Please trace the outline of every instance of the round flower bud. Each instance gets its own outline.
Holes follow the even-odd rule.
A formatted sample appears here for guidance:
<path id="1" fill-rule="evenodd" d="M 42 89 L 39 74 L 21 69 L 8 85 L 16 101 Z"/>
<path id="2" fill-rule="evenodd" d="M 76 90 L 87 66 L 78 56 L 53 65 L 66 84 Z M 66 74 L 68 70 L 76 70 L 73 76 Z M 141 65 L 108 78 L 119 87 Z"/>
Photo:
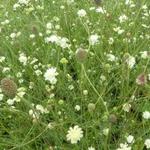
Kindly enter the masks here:
<path id="1" fill-rule="evenodd" d="M 77 49 L 76 53 L 76 57 L 79 62 L 84 62 L 86 60 L 88 52 L 84 49 L 80 48 L 78 49 Z"/>
<path id="2" fill-rule="evenodd" d="M 117 118 L 115 114 L 110 114 L 109 118 L 109 122 L 112 123 L 116 123 L 117 122 Z"/>
<path id="3" fill-rule="evenodd" d="M 95 104 L 93 103 L 89 103 L 88 106 L 88 110 L 89 112 L 93 112 L 95 109 Z"/>
<path id="4" fill-rule="evenodd" d="M 8 78 L 5 78 L 1 80 L 1 88 L 4 94 L 7 96 L 12 98 L 15 97 L 15 96 L 17 92 L 17 87 L 16 83 L 12 80 Z"/>

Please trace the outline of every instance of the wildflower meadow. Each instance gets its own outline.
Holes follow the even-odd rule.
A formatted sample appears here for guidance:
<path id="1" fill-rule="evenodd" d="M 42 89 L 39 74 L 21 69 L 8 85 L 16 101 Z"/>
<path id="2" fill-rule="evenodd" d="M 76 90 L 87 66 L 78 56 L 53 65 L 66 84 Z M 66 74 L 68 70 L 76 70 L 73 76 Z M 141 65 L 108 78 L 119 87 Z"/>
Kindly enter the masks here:
<path id="1" fill-rule="evenodd" d="M 150 0 L 0 0 L 0 150 L 150 150 Z"/>

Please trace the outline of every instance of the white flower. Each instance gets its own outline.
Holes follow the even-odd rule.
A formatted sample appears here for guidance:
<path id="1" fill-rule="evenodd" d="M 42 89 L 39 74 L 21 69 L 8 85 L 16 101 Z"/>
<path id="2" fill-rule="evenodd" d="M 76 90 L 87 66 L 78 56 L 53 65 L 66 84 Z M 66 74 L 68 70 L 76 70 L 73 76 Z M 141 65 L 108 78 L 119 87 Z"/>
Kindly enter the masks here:
<path id="1" fill-rule="evenodd" d="M 88 150 L 95 150 L 95 148 L 91 146 L 91 147 L 88 148 Z"/>
<path id="2" fill-rule="evenodd" d="M 131 150 L 131 146 L 130 148 L 127 143 L 123 144 L 122 142 L 120 145 L 120 148 L 116 149 L 119 150 Z"/>
<path id="3" fill-rule="evenodd" d="M 43 107 L 43 106 L 38 104 L 37 106 L 36 104 L 36 108 L 39 112 L 40 110 L 40 113 L 44 114 L 42 113 L 48 113 L 48 110 Z"/>
<path id="4" fill-rule="evenodd" d="M 22 5 L 28 5 L 29 1 L 30 0 L 18 0 L 18 3 Z"/>
<path id="5" fill-rule="evenodd" d="M 88 95 L 88 90 L 83 90 L 83 95 Z"/>
<path id="6" fill-rule="evenodd" d="M 69 128 L 68 133 L 66 136 L 67 137 L 67 141 L 70 141 L 72 145 L 73 144 L 76 144 L 79 140 L 80 142 L 80 140 L 83 136 L 83 132 L 81 128 L 77 125 L 73 127 L 71 127 Z"/>
<path id="7" fill-rule="evenodd" d="M 89 37 L 89 41 L 90 45 L 94 45 L 98 43 L 99 39 L 99 36 L 96 34 L 94 34 Z"/>
<path id="8" fill-rule="evenodd" d="M 8 99 L 7 102 L 8 105 L 12 106 L 14 104 L 14 100 L 12 99 Z"/>
<path id="9" fill-rule="evenodd" d="M 52 84 L 56 84 L 57 80 L 56 77 L 58 74 L 56 70 L 56 68 L 52 67 L 48 69 L 47 70 L 44 75 L 45 79 L 46 80 L 50 82 Z"/>
<path id="10" fill-rule="evenodd" d="M 52 35 L 50 36 L 45 38 L 45 42 L 47 43 L 51 42 L 52 43 L 57 43 L 59 39 L 60 38 L 56 35 Z"/>
<path id="11" fill-rule="evenodd" d="M 3 94 L 0 94 L 0 101 L 2 101 L 4 96 Z"/>
<path id="12" fill-rule="evenodd" d="M 125 112 L 129 112 L 131 108 L 131 105 L 127 103 L 123 105 L 123 109 Z"/>
<path id="13" fill-rule="evenodd" d="M 20 53 L 19 57 L 19 61 L 24 65 L 26 65 L 28 60 L 28 59 L 24 53 Z"/>
<path id="14" fill-rule="evenodd" d="M 53 26 L 51 22 L 50 22 L 46 24 L 46 28 L 48 29 L 52 29 Z"/>
<path id="15" fill-rule="evenodd" d="M 58 45 L 64 49 L 67 48 L 69 48 L 71 46 L 67 43 L 70 41 L 66 38 L 64 37 L 60 39 L 57 43 Z"/>
<path id="16" fill-rule="evenodd" d="M 77 15 L 80 17 L 85 17 L 87 13 L 86 12 L 84 9 L 80 9 L 82 10 L 78 10 Z"/>
<path id="17" fill-rule="evenodd" d="M 6 58 L 4 56 L 0 56 L 0 61 L 1 63 L 4 62 Z"/>
<path id="18" fill-rule="evenodd" d="M 150 119 L 150 112 L 149 111 L 145 111 L 144 113 L 143 111 L 143 118 L 146 119 Z"/>
<path id="19" fill-rule="evenodd" d="M 14 11 L 21 6 L 19 5 L 21 4 L 16 3 L 13 5 L 13 9 Z"/>
<path id="20" fill-rule="evenodd" d="M 133 56 L 129 56 L 126 60 L 126 62 L 129 68 L 132 69 L 136 62 L 134 57 Z"/>
<path id="21" fill-rule="evenodd" d="M 107 11 L 103 8 L 101 7 L 97 7 L 99 8 L 96 8 L 96 12 L 99 13 L 105 14 L 106 12 Z"/>
<path id="22" fill-rule="evenodd" d="M 108 41 L 108 42 L 111 46 L 114 42 L 114 40 L 111 36 Z"/>
<path id="23" fill-rule="evenodd" d="M 129 144 L 134 143 L 134 137 L 131 135 L 130 135 L 126 138 L 127 140 L 127 141 Z"/>
<path id="24" fill-rule="evenodd" d="M 112 62 L 116 60 L 116 57 L 112 54 L 107 54 L 108 61 L 111 61 Z"/>
<path id="25" fill-rule="evenodd" d="M 70 5 L 74 3 L 74 0 L 67 0 L 67 4 Z"/>
<path id="26" fill-rule="evenodd" d="M 76 111 L 80 111 L 80 109 L 81 109 L 79 105 L 76 105 L 75 108 Z"/>
<path id="27" fill-rule="evenodd" d="M 145 143 L 146 148 L 149 149 L 150 147 L 150 139 L 146 139 L 144 145 Z"/>
<path id="28" fill-rule="evenodd" d="M 32 39 L 36 38 L 35 37 L 35 35 L 34 34 L 30 34 L 29 38 L 30 37 Z"/>
<path id="29" fill-rule="evenodd" d="M 145 59 L 148 58 L 148 51 L 142 51 L 144 52 L 140 52 L 141 56 L 141 58 Z"/>
<path id="30" fill-rule="evenodd" d="M 107 136 L 109 132 L 109 128 L 105 128 L 104 130 L 103 128 L 103 133 L 106 137 Z"/>

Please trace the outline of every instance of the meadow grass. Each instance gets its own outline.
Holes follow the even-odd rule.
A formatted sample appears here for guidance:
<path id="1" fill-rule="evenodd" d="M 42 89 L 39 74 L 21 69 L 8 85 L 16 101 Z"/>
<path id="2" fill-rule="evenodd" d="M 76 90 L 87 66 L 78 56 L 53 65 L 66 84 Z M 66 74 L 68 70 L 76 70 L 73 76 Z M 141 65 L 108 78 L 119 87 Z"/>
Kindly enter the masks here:
<path id="1" fill-rule="evenodd" d="M 150 148 L 150 53 L 150 0 L 104 0 L 98 4 L 91 0 L 24 0 L 0 0 L 0 78 L 1 82 L 0 95 L 0 150 L 95 150 L 145 150 Z M 78 126 L 78 132 L 72 132 L 68 135 L 69 128 Z M 68 140 L 67 135 L 72 139 Z M 14 89 L 17 85 L 17 91 Z M 9 94 L 13 92 L 14 96 Z M 6 81 L 5 85 L 2 81 Z"/>

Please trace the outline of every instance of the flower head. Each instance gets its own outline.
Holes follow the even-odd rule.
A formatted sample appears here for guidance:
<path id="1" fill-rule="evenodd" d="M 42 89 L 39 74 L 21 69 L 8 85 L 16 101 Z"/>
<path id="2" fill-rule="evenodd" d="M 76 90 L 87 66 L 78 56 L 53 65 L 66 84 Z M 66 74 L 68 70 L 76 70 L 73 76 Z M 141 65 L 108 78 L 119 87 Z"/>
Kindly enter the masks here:
<path id="1" fill-rule="evenodd" d="M 67 141 L 71 141 L 71 144 L 76 144 L 79 140 L 80 142 L 80 140 L 83 136 L 83 132 L 81 128 L 77 125 L 73 127 L 71 127 L 69 128 L 68 133 L 66 137 L 67 137 Z"/>
<path id="2" fill-rule="evenodd" d="M 56 72 L 56 68 L 52 67 L 48 69 L 47 70 L 44 75 L 45 79 L 46 80 L 50 82 L 52 84 L 56 84 L 57 80 L 56 76 L 58 75 L 57 70 Z"/>
<path id="3" fill-rule="evenodd" d="M 13 97 L 16 95 L 17 91 L 17 87 L 16 83 L 12 80 L 8 78 L 5 78 L 1 80 L 1 88 L 5 95 L 12 98 Z"/>
<path id="4" fill-rule="evenodd" d="M 146 139 L 144 145 L 145 143 L 146 148 L 149 149 L 150 147 L 150 139 Z"/>

